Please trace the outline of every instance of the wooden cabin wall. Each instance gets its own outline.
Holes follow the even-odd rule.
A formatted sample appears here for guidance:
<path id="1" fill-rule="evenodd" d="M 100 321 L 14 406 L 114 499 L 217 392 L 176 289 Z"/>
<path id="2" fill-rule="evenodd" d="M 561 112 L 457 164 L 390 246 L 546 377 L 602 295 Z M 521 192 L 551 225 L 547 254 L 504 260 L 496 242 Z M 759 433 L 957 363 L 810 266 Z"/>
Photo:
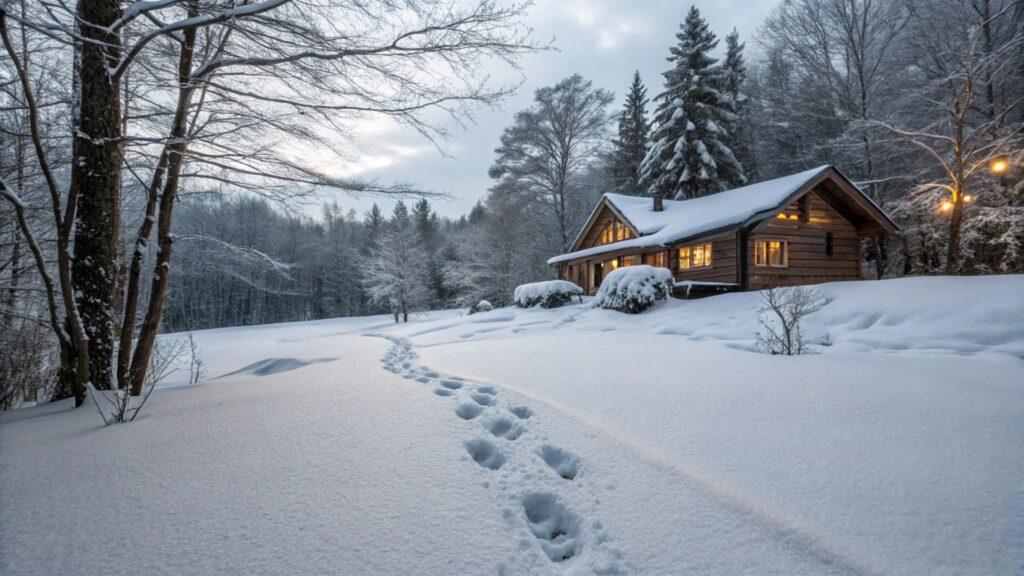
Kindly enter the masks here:
<path id="1" fill-rule="evenodd" d="M 750 290 L 757 290 L 775 286 L 811 284 L 834 281 L 860 279 L 860 239 L 856 228 L 815 193 L 806 194 L 809 210 L 809 221 L 775 218 L 764 221 L 753 230 L 748 239 L 747 260 Z M 784 240 L 788 242 L 789 257 L 787 268 L 760 267 L 754 264 L 755 251 L 754 244 L 756 240 Z M 826 254 L 826 236 L 828 232 L 833 232 L 833 255 Z M 796 201 L 786 208 L 786 214 L 800 214 L 800 202 Z"/>
<path id="2" fill-rule="evenodd" d="M 684 243 L 670 248 L 669 266 L 678 282 L 686 280 L 731 283 L 738 283 L 738 260 L 737 240 L 735 232 L 729 232 Z M 685 270 L 678 270 L 678 250 L 684 247 L 697 245 L 706 243 L 712 243 L 712 266 L 704 268 L 693 268 Z"/>

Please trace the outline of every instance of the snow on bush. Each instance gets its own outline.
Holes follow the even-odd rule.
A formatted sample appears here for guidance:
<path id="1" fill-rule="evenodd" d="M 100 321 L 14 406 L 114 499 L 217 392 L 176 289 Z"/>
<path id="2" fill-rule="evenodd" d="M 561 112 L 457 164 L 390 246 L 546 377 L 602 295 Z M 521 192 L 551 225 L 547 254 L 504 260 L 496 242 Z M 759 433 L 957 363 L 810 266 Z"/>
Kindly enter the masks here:
<path id="1" fill-rule="evenodd" d="M 671 290 L 672 274 L 669 269 L 644 265 L 617 268 L 605 277 L 594 300 L 594 306 L 629 313 L 639 313 L 650 307 L 658 300 L 666 299 Z"/>
<path id="2" fill-rule="evenodd" d="M 483 312 L 488 312 L 493 310 L 493 305 L 487 300 L 482 300 L 477 303 L 471 306 L 468 311 L 468 314 L 473 314 Z"/>
<path id="3" fill-rule="evenodd" d="M 517 287 L 514 292 L 514 301 L 517 306 L 523 308 L 529 308 L 539 305 L 544 308 L 555 308 L 570 302 L 574 297 L 579 298 L 583 293 L 583 289 L 571 282 L 563 280 L 547 281 L 524 284 Z"/>

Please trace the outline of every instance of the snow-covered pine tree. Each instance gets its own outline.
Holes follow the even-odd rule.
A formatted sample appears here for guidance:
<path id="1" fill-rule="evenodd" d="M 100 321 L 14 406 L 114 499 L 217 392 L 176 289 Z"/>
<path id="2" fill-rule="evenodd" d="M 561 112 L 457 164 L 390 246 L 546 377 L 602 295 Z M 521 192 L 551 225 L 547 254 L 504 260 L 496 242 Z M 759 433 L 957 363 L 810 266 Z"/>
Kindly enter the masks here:
<path id="1" fill-rule="evenodd" d="M 650 193 L 678 199 L 695 198 L 730 188 L 733 181 L 745 182 L 744 170 L 724 140 L 727 127 L 736 117 L 728 97 L 724 94 L 725 70 L 711 54 L 719 42 L 695 6 L 691 7 L 677 36 L 678 44 L 670 49 L 673 68 L 665 73 L 665 90 L 656 97 L 655 129 L 652 134 L 652 142 L 641 168 L 642 180 Z"/>
<path id="2" fill-rule="evenodd" d="M 386 221 L 378 205 L 374 203 L 369 211 L 367 211 L 364 217 L 364 223 L 366 231 L 362 252 L 364 255 L 369 253 L 376 248 L 379 238 L 383 231 Z"/>
<path id="3" fill-rule="evenodd" d="M 745 44 L 740 42 L 738 33 L 735 28 L 726 38 L 726 54 L 723 64 L 724 72 L 724 94 L 728 99 L 735 118 L 731 121 L 723 119 L 726 131 L 723 139 L 734 155 L 745 172 L 739 173 L 729 169 L 724 175 L 733 187 L 741 185 L 755 176 L 756 166 L 751 139 L 751 121 L 747 95 L 745 89 L 747 70 L 744 54 Z"/>
<path id="4" fill-rule="evenodd" d="M 439 260 L 441 248 L 440 222 L 436 213 L 432 209 L 429 202 L 426 198 L 421 198 L 414 206 L 412 213 L 413 226 L 424 250 L 428 257 L 426 264 L 427 272 L 423 280 L 431 294 L 429 306 L 443 306 L 447 290 L 444 285 L 441 263 Z"/>
<path id="5" fill-rule="evenodd" d="M 642 82 L 638 71 L 636 71 L 622 110 L 618 119 L 618 136 L 613 142 L 611 174 L 617 191 L 632 195 L 641 195 L 646 192 L 640 183 L 640 167 L 645 155 L 650 128 L 646 107 L 648 103 L 647 91 Z"/>

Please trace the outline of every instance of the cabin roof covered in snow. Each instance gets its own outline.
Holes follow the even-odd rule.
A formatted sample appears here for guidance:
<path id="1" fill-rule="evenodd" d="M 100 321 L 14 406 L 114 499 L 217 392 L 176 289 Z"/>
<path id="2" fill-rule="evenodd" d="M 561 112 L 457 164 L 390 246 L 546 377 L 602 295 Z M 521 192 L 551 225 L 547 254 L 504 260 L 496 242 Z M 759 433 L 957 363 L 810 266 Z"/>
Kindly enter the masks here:
<path id="1" fill-rule="evenodd" d="M 773 216 L 791 202 L 827 179 L 832 179 L 863 211 L 871 216 L 887 231 L 893 232 L 897 227 L 880 208 L 835 168 L 829 165 L 823 165 L 806 171 L 725 191 L 711 195 L 689 200 L 664 200 L 662 212 L 654 212 L 652 198 L 611 193 L 605 193 L 573 245 L 573 251 L 549 259 L 548 263 L 553 264 L 624 249 L 666 246 L 712 233 L 740 227 Z M 579 250 L 579 246 L 604 206 L 608 206 L 639 234 L 634 238 Z"/>

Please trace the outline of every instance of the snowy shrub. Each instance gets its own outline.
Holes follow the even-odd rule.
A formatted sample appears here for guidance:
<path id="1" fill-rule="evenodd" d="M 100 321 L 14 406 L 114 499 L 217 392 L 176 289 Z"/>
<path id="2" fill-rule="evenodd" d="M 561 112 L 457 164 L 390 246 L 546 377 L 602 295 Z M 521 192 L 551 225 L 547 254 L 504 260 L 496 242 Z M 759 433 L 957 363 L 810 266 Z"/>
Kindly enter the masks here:
<path id="1" fill-rule="evenodd" d="M 473 314 L 483 312 L 487 312 L 493 310 L 493 305 L 489 301 L 485 300 L 481 300 L 469 308 L 468 314 Z"/>
<path id="2" fill-rule="evenodd" d="M 579 298 L 583 293 L 583 289 L 571 282 L 563 280 L 548 281 L 525 284 L 518 286 L 514 292 L 514 303 L 521 308 L 529 308 L 539 305 L 544 308 L 555 308 L 570 302 L 574 297 Z"/>
<path id="3" fill-rule="evenodd" d="M 761 328 L 755 335 L 758 348 L 764 352 L 775 355 L 795 355 L 804 353 L 806 349 L 801 322 L 802 318 L 821 309 L 831 301 L 815 288 L 802 287 L 791 287 L 771 288 L 761 292 L 762 305 L 758 311 L 757 319 Z"/>
<path id="4" fill-rule="evenodd" d="M 651 306 L 658 300 L 666 299 L 672 288 L 672 273 L 669 269 L 644 265 L 617 268 L 605 277 L 594 300 L 594 306 L 633 314 L 642 312 Z"/>

